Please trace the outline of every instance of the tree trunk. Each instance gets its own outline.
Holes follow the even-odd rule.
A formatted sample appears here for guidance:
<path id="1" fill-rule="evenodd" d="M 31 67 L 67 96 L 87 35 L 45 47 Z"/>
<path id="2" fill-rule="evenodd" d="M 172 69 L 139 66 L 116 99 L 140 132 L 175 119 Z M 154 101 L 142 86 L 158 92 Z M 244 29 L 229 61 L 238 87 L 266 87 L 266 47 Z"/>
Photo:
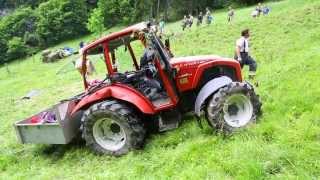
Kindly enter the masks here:
<path id="1" fill-rule="evenodd" d="M 165 4 L 164 13 L 164 20 L 167 21 L 168 19 L 168 12 L 169 4 L 169 0 L 166 0 Z"/>
<path id="2" fill-rule="evenodd" d="M 158 0 L 157 5 L 157 17 L 156 15 L 157 19 L 157 22 L 159 22 L 160 16 L 160 10 L 159 12 L 160 6 L 160 0 Z"/>

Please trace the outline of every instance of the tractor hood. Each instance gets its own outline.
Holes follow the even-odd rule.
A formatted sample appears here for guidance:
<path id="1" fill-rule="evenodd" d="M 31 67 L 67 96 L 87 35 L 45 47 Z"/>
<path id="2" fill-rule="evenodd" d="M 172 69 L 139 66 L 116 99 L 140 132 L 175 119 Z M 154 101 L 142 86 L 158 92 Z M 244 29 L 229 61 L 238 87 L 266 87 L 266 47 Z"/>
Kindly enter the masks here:
<path id="1" fill-rule="evenodd" d="M 173 67 L 177 67 L 182 68 L 180 67 L 196 68 L 198 65 L 209 62 L 221 61 L 226 62 L 237 63 L 234 59 L 228 58 L 224 58 L 219 56 L 213 55 L 202 55 L 200 56 L 194 56 L 182 57 L 172 58 L 170 59 L 170 63 Z"/>
<path id="2" fill-rule="evenodd" d="M 198 87 L 199 83 L 201 83 L 203 77 L 207 77 L 206 71 L 209 70 L 208 73 L 216 73 L 225 75 L 225 74 L 234 76 L 233 79 L 242 82 L 241 69 L 239 62 L 233 59 L 229 58 L 224 58 L 219 56 L 211 55 L 206 55 L 204 56 L 193 56 L 187 57 L 171 58 L 170 61 L 171 67 L 176 70 L 176 74 L 175 78 L 177 86 L 180 92 L 192 90 Z"/>

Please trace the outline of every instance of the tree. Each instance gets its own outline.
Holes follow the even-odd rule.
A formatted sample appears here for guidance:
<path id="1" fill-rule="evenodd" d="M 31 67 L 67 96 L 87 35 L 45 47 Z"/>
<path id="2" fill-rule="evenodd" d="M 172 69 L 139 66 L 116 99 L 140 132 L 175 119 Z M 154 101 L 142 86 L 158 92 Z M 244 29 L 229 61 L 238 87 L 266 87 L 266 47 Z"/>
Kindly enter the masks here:
<path id="1" fill-rule="evenodd" d="M 2 32 L 4 36 L 9 37 L 17 36 L 18 37 L 23 37 L 25 32 L 35 32 L 36 28 L 36 23 L 38 20 L 38 16 L 35 11 L 30 8 L 19 8 L 11 14 L 1 19 L 0 27 L 0 31 Z"/>
<path id="2" fill-rule="evenodd" d="M 93 11 L 90 15 L 87 25 L 87 29 L 91 32 L 101 36 L 103 31 L 105 30 L 104 23 L 104 18 L 102 10 L 98 8 L 97 8 L 93 10 Z"/>
<path id="3" fill-rule="evenodd" d="M 39 13 L 40 19 L 37 28 L 37 32 L 43 40 L 45 46 L 51 45 L 56 43 L 64 39 L 69 39 L 78 36 L 87 32 L 86 26 L 87 18 L 87 10 L 85 1 L 81 0 L 50 0 L 50 1 L 43 3 L 39 7 Z"/>
<path id="4" fill-rule="evenodd" d="M 0 64 L 5 62 L 9 57 L 9 61 L 15 58 L 19 58 L 25 56 L 27 49 L 25 48 L 21 48 L 26 51 L 23 53 L 19 50 L 15 48 L 17 46 L 22 47 L 19 45 L 25 45 L 22 39 L 26 33 L 34 33 L 36 30 L 36 24 L 38 20 L 38 16 L 36 12 L 30 8 L 18 8 L 12 13 L 7 16 L 3 17 L 0 22 L 0 58 L 1 56 Z M 17 51 L 17 54 L 12 54 Z M 9 55 L 6 53 L 10 53 Z"/>
<path id="5" fill-rule="evenodd" d="M 5 62 L 7 59 L 7 53 L 6 55 L 7 49 L 7 45 L 6 41 L 2 35 L 0 33 L 0 56 L 1 56 L 0 60 L 0 64 L 6 63 Z"/>
<path id="6" fill-rule="evenodd" d="M 103 15 L 104 19 L 104 23 L 105 27 L 111 27 L 112 25 L 119 24 L 127 24 L 131 22 L 133 22 L 133 20 L 135 16 L 134 5 L 134 1 L 132 0 L 99 0 L 98 5 L 98 7 L 101 11 Z"/>
<path id="7" fill-rule="evenodd" d="M 17 8 L 21 6 L 31 6 L 32 8 L 36 8 L 40 3 L 45 2 L 45 0 L 0 0 L 0 9 L 9 8 Z"/>
<path id="8" fill-rule="evenodd" d="M 7 52 L 8 58 L 9 60 L 16 59 L 22 57 L 24 57 L 27 53 L 27 48 L 22 39 L 23 38 L 17 37 L 13 37 L 8 43 L 8 48 Z"/>

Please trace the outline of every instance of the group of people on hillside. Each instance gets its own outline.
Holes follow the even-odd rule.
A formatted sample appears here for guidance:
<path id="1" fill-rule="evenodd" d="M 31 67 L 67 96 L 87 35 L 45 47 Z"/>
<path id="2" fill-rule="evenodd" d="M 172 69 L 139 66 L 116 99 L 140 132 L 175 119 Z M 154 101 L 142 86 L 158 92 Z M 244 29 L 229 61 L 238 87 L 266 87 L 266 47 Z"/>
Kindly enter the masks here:
<path id="1" fill-rule="evenodd" d="M 205 15 L 203 15 L 202 11 L 200 11 L 197 17 L 197 26 L 199 26 L 203 23 L 203 19 L 207 20 L 206 21 L 206 24 L 211 24 L 213 20 L 213 16 L 212 16 L 211 12 L 207 6 Z M 266 15 L 268 15 L 270 11 L 270 9 L 268 6 L 264 5 L 264 6 L 260 3 L 259 2 L 257 6 L 251 14 L 251 16 L 255 18 L 260 16 L 261 14 Z M 187 28 L 191 28 L 193 24 L 193 20 L 194 18 L 191 13 L 188 15 L 184 15 L 184 17 L 182 21 L 182 30 L 184 30 Z M 235 10 L 230 6 L 228 7 L 227 18 L 227 22 L 230 23 L 233 21 L 235 14 Z"/>
<path id="2" fill-rule="evenodd" d="M 270 8 L 268 6 L 264 5 L 264 6 L 260 3 L 258 3 L 258 4 L 254 10 L 252 11 L 251 16 L 254 18 L 260 17 L 261 14 L 266 15 L 268 15 L 270 11 Z M 234 9 L 230 6 L 228 9 L 227 21 L 230 23 L 234 18 L 235 14 L 235 13 Z"/>
<path id="3" fill-rule="evenodd" d="M 270 11 L 270 8 L 267 6 L 262 6 L 261 2 L 260 4 L 259 2 L 256 8 L 255 8 L 251 15 L 254 19 L 255 18 L 260 17 L 261 14 L 266 15 L 268 15 Z"/>
<path id="4" fill-rule="evenodd" d="M 209 25 L 213 22 L 214 18 L 214 17 L 208 7 L 207 6 L 205 15 L 203 15 L 202 11 L 200 11 L 197 17 L 197 26 L 199 26 L 203 24 L 203 20 L 205 19 L 206 24 Z M 193 14 L 188 14 L 190 15 L 184 15 L 184 17 L 182 21 L 182 30 L 184 31 L 186 27 L 191 28 L 193 24 L 193 19 L 195 18 L 191 15 Z M 233 19 L 235 12 L 234 14 L 234 10 L 230 5 L 228 13 L 228 22 L 231 22 Z"/>
<path id="5" fill-rule="evenodd" d="M 246 30 L 241 31 L 241 37 L 236 41 L 235 54 L 234 59 L 238 60 L 242 69 L 243 68 L 245 64 L 249 66 L 249 79 L 254 79 L 256 72 L 257 68 L 257 64 L 254 58 L 252 58 L 250 54 L 249 43 L 250 32 L 249 29 L 244 29 Z M 198 26 L 202 24 L 204 18 L 205 17 L 207 24 L 211 24 L 213 17 L 210 12 L 209 8 L 206 8 L 206 13 L 204 17 L 202 13 L 201 11 L 197 17 L 197 24 Z M 257 7 L 254 9 L 255 13 L 253 17 L 258 17 L 262 14 L 265 15 L 269 14 L 270 10 L 270 8 L 259 3 Z M 182 30 L 184 30 L 188 27 L 191 28 L 193 23 L 193 18 L 192 14 L 187 15 L 189 16 L 185 15 L 183 20 L 182 23 Z M 229 23 L 233 21 L 235 15 L 235 11 L 231 6 L 228 8 L 227 17 L 227 22 Z M 257 83 L 254 84 L 258 85 Z"/>
<path id="6" fill-rule="evenodd" d="M 165 34 L 165 21 L 163 17 L 158 21 L 157 21 L 154 19 L 153 18 L 150 22 L 150 26 L 151 30 L 155 33 L 160 37 Z"/>
<path id="7" fill-rule="evenodd" d="M 185 28 L 189 27 L 190 28 L 191 28 L 193 24 L 193 20 L 194 18 L 190 13 L 187 17 L 187 15 L 184 15 L 184 17 L 182 21 L 182 29 L 184 32 Z"/>
<path id="8" fill-rule="evenodd" d="M 203 20 L 205 20 L 205 22 L 208 26 L 209 25 L 211 24 L 213 20 L 213 16 L 212 16 L 211 12 L 207 6 L 205 15 L 203 15 L 202 11 L 200 11 L 197 17 L 197 26 L 199 26 L 203 24 Z M 194 18 L 191 13 L 188 15 L 184 15 L 184 17 L 182 21 L 182 30 L 185 30 L 185 28 L 190 28 L 192 27 Z"/>

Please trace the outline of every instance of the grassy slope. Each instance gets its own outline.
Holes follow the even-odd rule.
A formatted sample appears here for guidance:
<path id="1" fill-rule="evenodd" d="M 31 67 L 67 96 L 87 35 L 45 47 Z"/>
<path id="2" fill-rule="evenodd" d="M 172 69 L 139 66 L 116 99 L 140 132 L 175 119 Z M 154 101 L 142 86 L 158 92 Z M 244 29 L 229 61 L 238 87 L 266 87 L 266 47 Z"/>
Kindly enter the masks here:
<path id="1" fill-rule="evenodd" d="M 79 75 L 74 71 L 56 76 L 56 71 L 67 62 L 41 64 L 38 56 L 33 59 L 13 63 L 8 67 L 16 74 L 8 76 L 4 68 L 0 68 L 0 178 L 34 178 L 39 179 L 62 178 L 90 178 L 94 176 L 101 178 L 135 178 L 139 179 L 172 178 L 249 178 L 253 179 L 262 178 L 308 178 L 320 176 L 320 95 L 319 79 L 320 53 L 320 3 L 315 0 L 289 0 L 271 4 L 272 11 L 270 16 L 254 20 L 248 17 L 252 8 L 237 10 L 235 23 L 231 25 L 226 24 L 226 12 L 215 14 L 216 19 L 215 24 L 208 27 L 194 28 L 190 31 L 181 32 L 179 23 L 168 24 L 168 29 L 177 34 L 172 40 L 173 50 L 177 56 L 203 54 L 218 54 L 228 56 L 233 56 L 234 41 L 238 36 L 241 29 L 248 27 L 252 30 L 252 41 L 253 53 L 258 62 L 258 79 L 260 83 L 259 92 L 264 103 L 263 109 L 264 113 L 260 123 L 229 138 L 224 138 L 218 135 L 213 134 L 211 129 L 206 126 L 204 130 L 199 129 L 192 117 L 186 117 L 187 121 L 177 130 L 152 136 L 148 139 L 144 150 L 133 152 L 126 156 L 119 158 L 103 156 L 95 156 L 83 145 L 50 146 L 38 145 L 18 145 L 12 126 L 14 122 L 51 105 L 61 99 L 81 91 L 81 85 Z M 21 101 L 17 100 L 31 89 L 42 89 L 41 95 L 29 101 Z M 66 43 L 72 45 L 77 44 L 78 40 Z"/>

